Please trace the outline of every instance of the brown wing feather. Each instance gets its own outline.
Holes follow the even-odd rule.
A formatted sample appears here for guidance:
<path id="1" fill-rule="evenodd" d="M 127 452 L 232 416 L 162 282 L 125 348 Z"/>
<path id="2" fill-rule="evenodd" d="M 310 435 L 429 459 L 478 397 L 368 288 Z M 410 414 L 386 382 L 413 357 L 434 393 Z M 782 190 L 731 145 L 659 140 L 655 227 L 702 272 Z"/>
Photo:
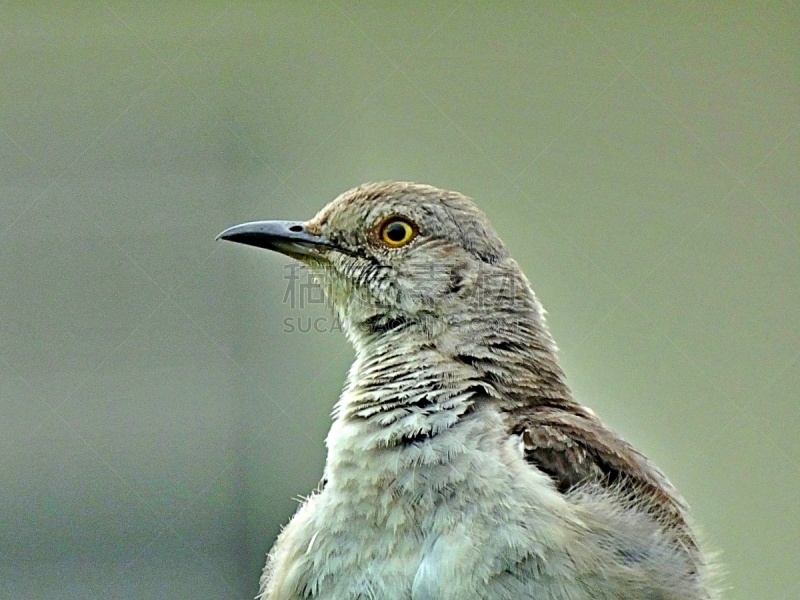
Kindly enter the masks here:
<path id="1" fill-rule="evenodd" d="M 687 506 L 662 472 L 645 457 L 603 424 L 595 414 L 574 402 L 563 404 L 538 404 L 509 411 L 508 416 L 511 422 L 511 432 L 522 437 L 525 458 L 531 464 L 552 478 L 558 490 L 565 494 L 580 485 L 590 483 L 606 486 L 620 486 L 643 500 L 642 504 L 657 518 L 675 529 L 686 545 L 696 546 L 685 520 Z"/>

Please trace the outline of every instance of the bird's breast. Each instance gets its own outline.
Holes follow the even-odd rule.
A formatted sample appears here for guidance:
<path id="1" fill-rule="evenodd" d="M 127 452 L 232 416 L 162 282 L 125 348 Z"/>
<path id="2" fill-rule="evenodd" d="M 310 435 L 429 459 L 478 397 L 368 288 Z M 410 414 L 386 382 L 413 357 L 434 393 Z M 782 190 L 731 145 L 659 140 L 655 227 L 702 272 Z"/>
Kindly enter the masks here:
<path id="1" fill-rule="evenodd" d="M 470 420 L 421 443 L 382 449 L 364 447 L 364 432 L 358 423 L 338 421 L 329 435 L 329 456 L 326 468 L 327 486 L 302 507 L 276 544 L 272 558 L 272 572 L 290 575 L 270 584 L 276 591 L 279 584 L 289 595 L 267 594 L 267 600 L 287 600 L 302 597 L 333 599 L 362 598 L 417 600 L 483 598 L 487 584 L 507 579 L 503 589 L 518 589 L 530 574 L 511 572 L 519 562 L 554 569 L 566 559 L 561 554 L 564 523 L 570 519 L 565 503 L 546 478 L 535 473 L 520 461 L 519 453 L 492 414 L 477 414 Z M 501 594 L 491 598 L 511 597 Z"/>

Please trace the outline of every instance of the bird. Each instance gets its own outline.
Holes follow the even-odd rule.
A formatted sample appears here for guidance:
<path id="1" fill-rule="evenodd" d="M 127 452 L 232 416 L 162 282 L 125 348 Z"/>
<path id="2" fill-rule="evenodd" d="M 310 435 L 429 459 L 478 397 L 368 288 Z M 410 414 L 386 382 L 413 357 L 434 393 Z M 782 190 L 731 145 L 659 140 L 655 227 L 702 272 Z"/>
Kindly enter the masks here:
<path id="1" fill-rule="evenodd" d="M 685 501 L 661 470 L 574 398 L 565 378 L 543 308 L 525 275 L 485 215 L 471 199 L 457 192 L 417 183 L 392 181 L 362 184 L 339 195 L 308 221 L 254 221 L 227 228 L 218 238 L 284 254 L 305 264 L 326 296 L 356 355 L 333 411 L 323 478 L 318 488 L 303 501 L 270 550 L 260 582 L 260 600 L 714 600 L 718 598 L 713 557 L 702 546 Z"/>

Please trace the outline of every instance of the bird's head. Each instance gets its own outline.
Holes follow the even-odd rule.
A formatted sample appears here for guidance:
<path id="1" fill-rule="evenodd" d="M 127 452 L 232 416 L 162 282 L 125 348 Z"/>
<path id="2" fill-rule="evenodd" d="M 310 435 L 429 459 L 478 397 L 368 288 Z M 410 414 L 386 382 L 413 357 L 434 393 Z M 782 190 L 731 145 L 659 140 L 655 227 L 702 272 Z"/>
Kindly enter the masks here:
<path id="1" fill-rule="evenodd" d="M 426 323 L 429 328 L 463 319 L 466 323 L 476 312 L 486 319 L 509 310 L 529 310 L 538 308 L 525 279 L 486 217 L 469 199 L 459 193 L 413 183 L 385 182 L 365 184 L 343 193 L 308 221 L 258 221 L 232 227 L 220 234 L 219 238 L 281 252 L 308 265 L 325 291 L 351 339 L 385 331 L 399 324 Z"/>

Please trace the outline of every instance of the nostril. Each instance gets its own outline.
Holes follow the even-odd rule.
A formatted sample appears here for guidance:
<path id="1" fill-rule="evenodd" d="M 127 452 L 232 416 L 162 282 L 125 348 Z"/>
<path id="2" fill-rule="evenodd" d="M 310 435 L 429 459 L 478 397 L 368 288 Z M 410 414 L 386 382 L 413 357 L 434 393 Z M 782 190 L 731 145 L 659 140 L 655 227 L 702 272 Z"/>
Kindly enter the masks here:
<path id="1" fill-rule="evenodd" d="M 303 231 L 303 229 L 304 229 L 302 225 L 293 225 L 288 228 L 290 232 L 293 232 L 298 233 Z"/>

